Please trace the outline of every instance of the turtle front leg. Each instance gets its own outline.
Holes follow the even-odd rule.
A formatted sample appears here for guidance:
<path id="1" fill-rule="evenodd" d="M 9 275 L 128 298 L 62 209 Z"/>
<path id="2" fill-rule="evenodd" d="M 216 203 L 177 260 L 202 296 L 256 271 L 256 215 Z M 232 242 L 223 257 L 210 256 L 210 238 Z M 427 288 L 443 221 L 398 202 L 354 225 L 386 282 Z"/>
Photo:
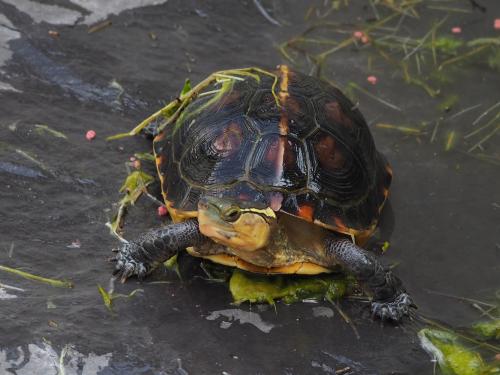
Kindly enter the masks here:
<path id="1" fill-rule="evenodd" d="M 338 263 L 355 276 L 373 297 L 371 309 L 373 315 L 383 320 L 390 320 L 399 321 L 405 316 L 409 315 L 410 307 L 416 307 L 413 303 L 411 297 L 408 295 L 399 278 L 393 274 L 391 270 L 385 267 L 367 251 L 357 246 L 347 239 L 333 238 L 327 240 L 326 249 L 327 255 L 332 258 L 332 262 Z"/>
<path id="2" fill-rule="evenodd" d="M 198 220 L 192 219 L 179 223 L 169 225 L 165 227 L 147 232 L 134 241 L 124 244 L 118 252 L 115 259 L 117 263 L 113 274 L 121 278 L 121 282 L 125 282 L 128 277 L 135 275 L 141 278 L 147 275 L 158 263 L 163 262 L 173 256 L 178 252 L 190 246 L 194 246 L 200 244 L 205 238 L 199 231 Z"/>

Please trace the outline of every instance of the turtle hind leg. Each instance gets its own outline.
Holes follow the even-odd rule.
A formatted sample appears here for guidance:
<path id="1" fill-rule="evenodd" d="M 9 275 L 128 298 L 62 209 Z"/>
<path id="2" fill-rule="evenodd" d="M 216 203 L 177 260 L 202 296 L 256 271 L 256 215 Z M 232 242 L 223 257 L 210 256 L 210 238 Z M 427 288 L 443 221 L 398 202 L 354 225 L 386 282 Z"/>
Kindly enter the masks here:
<path id="1" fill-rule="evenodd" d="M 339 263 L 346 270 L 354 275 L 373 297 L 371 309 L 373 315 L 383 320 L 387 320 L 400 321 L 404 316 L 408 316 L 410 312 L 410 307 L 415 307 L 410 297 L 403 286 L 401 280 L 385 267 L 367 251 L 357 246 L 347 239 L 343 238 L 332 238 L 327 240 L 326 247 L 327 256 L 331 257 L 332 263 Z"/>
<path id="2" fill-rule="evenodd" d="M 128 277 L 135 275 L 142 278 L 151 272 L 157 264 L 166 260 L 188 247 L 196 245 L 202 242 L 205 238 L 199 231 L 198 223 L 196 219 L 192 219 L 179 223 L 169 225 L 159 229 L 155 229 L 145 233 L 135 240 L 123 245 L 116 255 L 115 259 L 116 263 L 114 274 L 121 278 L 121 282 L 125 282 Z"/>

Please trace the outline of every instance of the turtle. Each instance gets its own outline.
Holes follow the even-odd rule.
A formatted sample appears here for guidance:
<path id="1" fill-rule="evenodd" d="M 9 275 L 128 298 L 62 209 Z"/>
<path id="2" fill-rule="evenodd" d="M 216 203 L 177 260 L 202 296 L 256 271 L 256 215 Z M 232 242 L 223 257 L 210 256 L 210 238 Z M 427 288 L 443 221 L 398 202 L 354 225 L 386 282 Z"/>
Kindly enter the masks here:
<path id="1" fill-rule="evenodd" d="M 191 255 L 255 273 L 312 275 L 343 270 L 353 275 L 372 297 L 371 310 L 374 317 L 398 322 L 415 307 L 401 280 L 369 251 L 362 248 L 373 234 L 388 196 L 393 172 L 385 157 L 377 151 L 371 132 L 361 112 L 338 88 L 326 81 L 300 73 L 282 64 L 274 70 L 240 70 L 241 74 L 225 75 L 208 90 L 196 93 L 179 112 L 178 117 L 156 135 L 153 141 L 154 155 L 164 201 L 172 220 L 172 224 L 149 230 L 134 240 L 122 245 L 114 259 L 116 263 L 114 274 L 124 282 L 133 275 L 143 278 L 151 272 L 156 265 L 185 250 Z"/>

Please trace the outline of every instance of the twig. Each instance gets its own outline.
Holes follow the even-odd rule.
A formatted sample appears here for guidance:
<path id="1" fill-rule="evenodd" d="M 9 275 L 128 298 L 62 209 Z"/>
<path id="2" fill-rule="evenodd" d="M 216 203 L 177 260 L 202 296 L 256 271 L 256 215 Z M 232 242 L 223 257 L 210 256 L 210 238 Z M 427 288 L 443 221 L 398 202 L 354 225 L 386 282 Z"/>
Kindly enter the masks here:
<path id="1" fill-rule="evenodd" d="M 478 133 L 487 128 L 491 125 L 498 119 L 500 118 L 500 112 L 498 112 L 495 116 L 494 118 L 493 118 L 487 123 L 481 127 L 464 136 L 464 139 L 467 139 Z"/>
<path id="2" fill-rule="evenodd" d="M 439 120 L 436 120 L 436 124 L 434 128 L 430 139 L 430 143 L 433 143 L 435 140 L 439 127 L 441 123 L 441 119 L 437 119 Z"/>
<path id="3" fill-rule="evenodd" d="M 483 105 L 480 103 L 466 108 L 460 111 L 446 119 L 448 121 L 456 118 L 464 114 L 481 106 Z"/>
<path id="4" fill-rule="evenodd" d="M 5 284 L 4 284 L 0 282 L 0 288 L 8 289 L 16 291 L 25 292 L 25 289 L 20 288 L 12 286 Z"/>
<path id="5" fill-rule="evenodd" d="M 476 303 L 481 304 L 485 306 L 491 307 L 495 307 L 495 305 L 491 304 L 475 299 L 463 297 L 451 294 L 444 293 L 427 289 L 425 289 L 426 293 L 442 296 L 459 300 L 471 303 Z"/>
<path id="6" fill-rule="evenodd" d="M 102 30 L 112 25 L 112 23 L 110 20 L 106 20 L 93 26 L 88 29 L 88 32 L 89 34 L 97 32 Z"/>
<path id="7" fill-rule="evenodd" d="M 500 124 L 498 124 L 493 130 L 478 142 L 469 149 L 468 152 L 470 152 L 477 148 L 481 148 L 483 143 L 485 142 L 493 136 L 500 128 Z"/>
<path id="8" fill-rule="evenodd" d="M 430 31 L 426 33 L 424 37 L 420 40 L 420 42 L 410 53 L 406 54 L 403 58 L 403 60 L 406 60 L 421 48 L 429 37 L 432 36 L 433 31 L 436 30 L 447 20 L 448 16 L 445 16 L 444 18 L 432 27 Z"/>
<path id="9" fill-rule="evenodd" d="M 485 49 L 491 47 L 488 45 L 483 45 L 479 47 L 466 53 L 452 58 L 447 60 L 440 64 L 440 65 L 437 70 L 442 70 L 444 66 L 445 66 L 470 57 L 484 50 Z"/>
<path id="10" fill-rule="evenodd" d="M 318 61 L 322 61 L 329 55 L 333 53 L 354 43 L 356 39 L 352 35 L 351 37 L 346 39 L 340 43 L 339 44 L 339 45 L 321 53 L 316 57 Z M 380 26 L 381 26 L 389 21 L 397 15 L 397 13 L 393 13 L 393 14 L 377 22 L 363 30 L 366 35 L 369 31 L 370 31 Z"/>
<path id="11" fill-rule="evenodd" d="M 497 107 L 500 106 L 500 101 L 490 107 L 478 117 L 473 121 L 472 125 L 474 126 L 483 118 L 490 112 Z"/>
<path id="12" fill-rule="evenodd" d="M 327 300 L 335 307 L 335 308 L 339 314 L 344 320 L 352 329 L 357 339 L 359 340 L 360 338 L 359 332 L 354 324 L 347 314 L 341 309 L 337 302 L 334 301 L 330 299 Z"/>
<path id="13" fill-rule="evenodd" d="M 380 16 L 377 9 L 375 3 L 374 5 L 373 0 L 369 0 L 370 5 L 373 11 L 375 17 L 378 21 L 380 18 Z"/>
<path id="14" fill-rule="evenodd" d="M 269 15 L 269 14 L 266 10 L 261 4 L 259 0 L 252 0 L 259 11 L 264 17 L 267 20 L 271 23 L 277 26 L 282 26 L 280 22 L 279 22 L 275 19 Z"/>
<path id="15" fill-rule="evenodd" d="M 352 82 L 348 85 L 354 88 L 373 99 L 385 105 L 394 110 L 402 112 L 401 108 L 391 103 L 376 96 L 372 94 L 355 83 Z"/>
<path id="16" fill-rule="evenodd" d="M 448 135 L 447 140 L 445 144 L 445 151 L 449 151 L 451 150 L 453 146 L 455 141 L 456 133 L 455 131 L 451 131 Z"/>
<path id="17" fill-rule="evenodd" d="M 390 129 L 397 130 L 406 134 L 415 135 L 421 135 L 422 131 L 419 129 L 410 127 L 402 126 L 398 126 L 390 124 L 384 123 L 377 123 L 375 126 L 378 128 L 386 129 Z"/>
<path id="18" fill-rule="evenodd" d="M 0 270 L 14 274 L 15 274 L 24 278 L 45 283 L 55 287 L 73 288 L 74 284 L 70 281 L 64 280 L 59 280 L 47 278 L 36 275 L 16 269 L 9 267 L 0 265 Z"/>
<path id="19" fill-rule="evenodd" d="M 486 316 L 491 319 L 493 320 L 497 319 L 497 318 L 491 315 L 490 312 L 498 308 L 496 306 L 492 307 L 487 310 L 484 309 L 476 303 L 473 303 L 472 306 L 481 312 L 481 316 Z"/>
<path id="20" fill-rule="evenodd" d="M 120 242 L 126 244 L 130 242 L 124 238 L 114 230 L 113 226 L 111 222 L 108 222 L 104 225 L 110 229 L 110 233 L 117 238 Z M 121 204 L 117 215 L 119 215 L 121 217 L 123 217 L 124 209 L 125 211 L 125 206 Z M 120 212 L 123 213 L 120 215 Z"/>
<path id="21" fill-rule="evenodd" d="M 144 188 L 143 193 L 144 194 L 154 202 L 160 206 L 163 206 L 165 203 L 161 201 L 148 192 L 146 188 Z"/>
<path id="22" fill-rule="evenodd" d="M 450 7 L 440 6 L 430 6 L 428 5 L 427 7 L 428 9 L 439 10 L 450 12 L 465 13 L 472 13 L 472 11 L 467 9 L 461 8 Z"/>

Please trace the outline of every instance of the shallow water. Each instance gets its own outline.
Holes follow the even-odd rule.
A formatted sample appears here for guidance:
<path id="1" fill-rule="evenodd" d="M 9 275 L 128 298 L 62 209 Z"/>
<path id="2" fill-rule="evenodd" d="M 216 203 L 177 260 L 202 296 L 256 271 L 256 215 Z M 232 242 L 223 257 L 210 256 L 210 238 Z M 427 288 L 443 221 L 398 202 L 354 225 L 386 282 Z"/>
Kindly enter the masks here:
<path id="1" fill-rule="evenodd" d="M 187 76 L 195 83 L 211 72 L 225 68 L 256 65 L 270 67 L 285 61 L 274 46 L 304 30 L 308 2 L 285 1 L 261 2 L 283 26 L 276 26 L 264 17 L 252 1 L 127 1 L 128 6 L 99 12 L 80 1 L 44 1 L 41 8 L 33 1 L 0 1 L 0 264 L 52 278 L 71 279 L 76 287 L 63 290 L 0 272 L 0 282 L 20 289 L 0 288 L 0 374 L 56 374 L 62 356 L 67 374 L 328 374 L 349 366 L 355 374 L 431 374 L 434 366 L 419 345 L 415 332 L 419 325 L 410 321 L 398 327 L 371 320 L 366 305 L 345 300 L 340 307 L 354 320 L 360 339 L 328 303 L 267 306 L 232 306 L 226 286 L 191 277 L 180 281 L 173 272 L 160 271 L 141 284 L 135 280 L 114 287 L 116 292 L 127 294 L 140 287 L 143 291 L 131 298 L 115 300 L 113 314 L 106 310 L 96 284 L 108 287 L 112 266 L 106 260 L 117 243 L 104 225 L 114 213 L 113 203 L 119 200 L 118 189 L 127 172 L 124 164 L 134 151 L 147 151 L 150 143 L 141 137 L 117 142 L 106 142 L 104 137 L 128 130 L 176 94 Z M 435 143 L 373 126 L 377 122 L 401 124 L 435 120 L 435 104 L 417 88 L 403 84 L 385 64 L 376 67 L 379 83 L 369 91 L 402 108 L 400 112 L 360 94 L 360 108 L 371 126 L 378 147 L 391 162 L 395 176 L 390 199 L 395 218 L 385 263 L 398 263 L 396 270 L 413 296 L 421 314 L 455 325 L 467 325 L 479 315 L 469 305 L 428 292 L 432 291 L 477 298 L 490 298 L 499 286 L 500 176 L 498 166 L 480 161 L 454 149 L 445 153 L 442 137 Z M 473 65 L 451 87 L 460 94 L 459 104 L 445 118 L 478 103 L 482 107 L 444 123 L 447 128 L 468 129 L 481 112 L 500 100 L 498 74 Z M 325 73 L 342 87 L 352 80 L 366 87 L 367 63 L 356 50 L 348 48 L 329 61 Z M 482 1 L 488 12 L 453 13 L 449 22 L 459 24 L 473 36 L 495 36 L 492 19 L 500 15 L 500 2 Z M 148 228 L 161 225 L 153 203 L 143 198 L 127 217 L 125 236 L 131 238 Z M 89 35 L 87 24 L 109 17 L 113 25 Z M 351 17 L 372 18 L 371 7 L 352 7 Z M 45 124 L 65 135 L 66 139 L 36 130 L 35 124 Z M 499 152 L 498 133 L 484 147 Z M 97 138 L 89 143 L 84 137 L 88 128 L 97 131 Z M 415 35 L 422 36 L 427 30 L 415 24 Z M 424 18 L 443 17 L 428 10 Z M 60 37 L 50 37 L 48 30 L 58 30 Z M 188 263 L 186 269 L 198 267 L 196 262 Z M 468 2 L 456 2 L 465 8 Z M 152 280 L 169 282 L 151 284 Z"/>

